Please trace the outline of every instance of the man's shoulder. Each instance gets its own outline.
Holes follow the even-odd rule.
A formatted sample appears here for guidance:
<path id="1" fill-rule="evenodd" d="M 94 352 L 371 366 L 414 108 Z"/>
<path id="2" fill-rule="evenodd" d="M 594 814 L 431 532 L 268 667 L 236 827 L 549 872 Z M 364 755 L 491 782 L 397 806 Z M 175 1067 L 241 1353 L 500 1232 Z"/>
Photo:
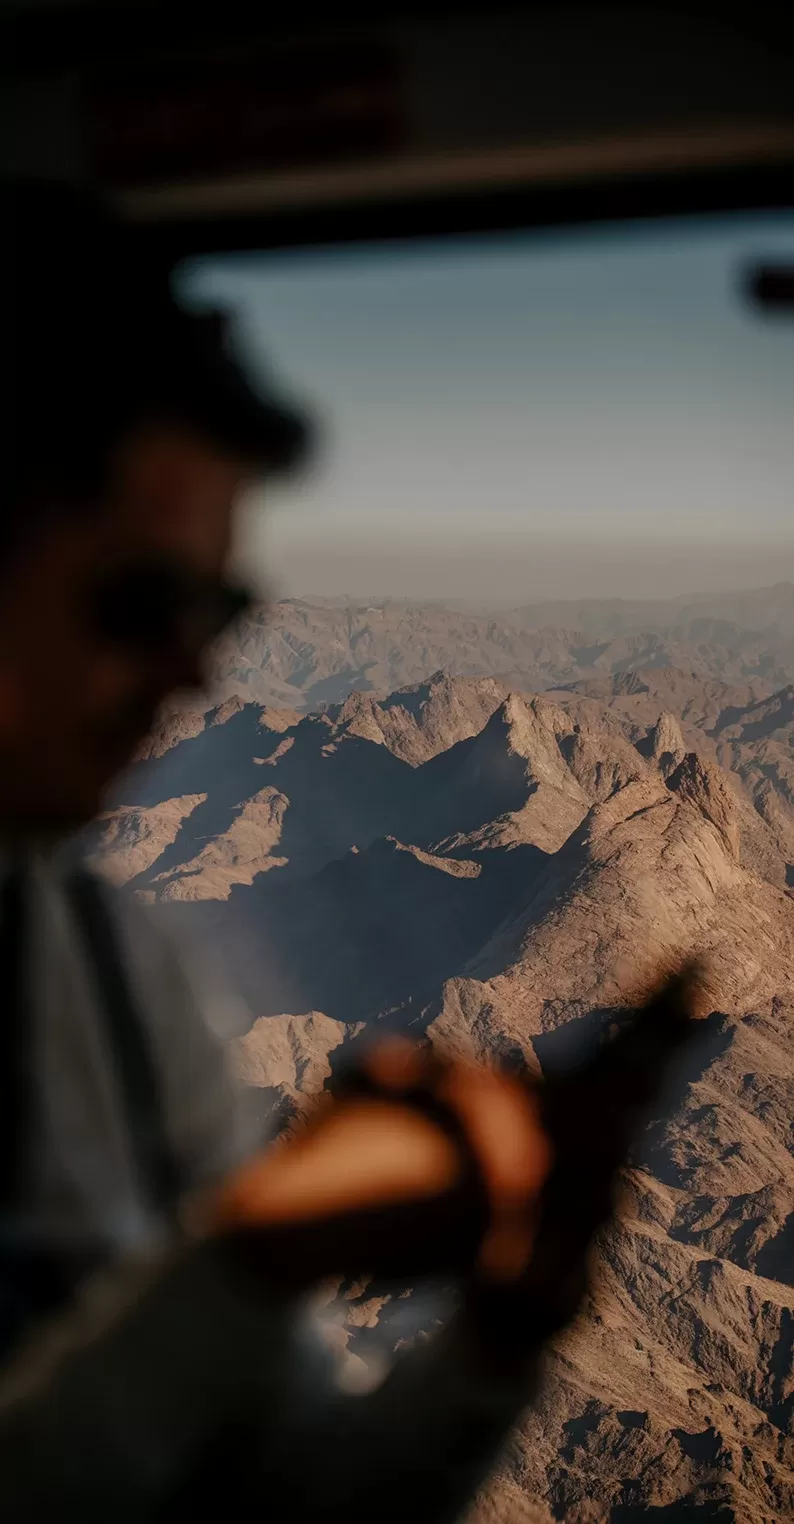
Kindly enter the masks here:
<path id="1" fill-rule="evenodd" d="M 230 1072 L 226 1046 L 220 1034 L 231 1029 L 244 1030 L 252 1023 L 217 957 L 184 930 L 171 928 L 162 912 L 89 871 L 90 894 L 101 900 L 112 950 L 127 984 L 136 1017 L 144 1031 L 156 1065 L 172 1132 L 196 1179 L 216 1174 L 250 1151 L 259 1135 L 254 1131 L 252 1102 Z M 74 894 L 74 870 L 67 865 L 52 865 L 64 896 Z"/>
<path id="2" fill-rule="evenodd" d="M 105 931 L 114 944 L 114 952 L 135 993 L 141 998 L 143 1019 L 155 1023 L 160 1033 L 177 1035 L 188 1024 L 206 1028 L 215 1039 L 231 1031 L 245 1031 L 251 1022 L 227 973 L 215 937 L 202 937 L 178 916 L 171 916 L 158 904 L 114 884 L 89 865 L 76 864 L 66 857 L 52 860 L 50 874 L 60 894 L 70 901 L 79 918 L 99 902 L 101 912 L 100 936 Z"/>

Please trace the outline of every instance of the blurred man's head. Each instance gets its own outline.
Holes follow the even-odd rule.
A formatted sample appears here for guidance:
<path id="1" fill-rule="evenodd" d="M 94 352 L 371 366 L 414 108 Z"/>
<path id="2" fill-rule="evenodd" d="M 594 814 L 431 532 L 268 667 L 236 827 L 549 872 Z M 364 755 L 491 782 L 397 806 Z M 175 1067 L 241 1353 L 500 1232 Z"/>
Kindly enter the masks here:
<path id="1" fill-rule="evenodd" d="M 186 314 L 172 300 L 166 273 L 139 255 L 132 239 L 91 205 L 64 191 L 20 186 L 0 188 L 10 235 L 0 255 L 5 327 L 2 363 L 11 404 L 3 420 L 3 495 L 0 513 L 0 832 L 66 830 L 94 814 L 104 789 L 148 730 L 157 707 L 171 691 L 199 684 L 204 649 L 246 601 L 225 578 L 235 501 L 251 479 L 292 465 L 303 445 L 303 425 L 292 412 L 255 393 L 229 353 L 225 327 L 218 315 Z"/>

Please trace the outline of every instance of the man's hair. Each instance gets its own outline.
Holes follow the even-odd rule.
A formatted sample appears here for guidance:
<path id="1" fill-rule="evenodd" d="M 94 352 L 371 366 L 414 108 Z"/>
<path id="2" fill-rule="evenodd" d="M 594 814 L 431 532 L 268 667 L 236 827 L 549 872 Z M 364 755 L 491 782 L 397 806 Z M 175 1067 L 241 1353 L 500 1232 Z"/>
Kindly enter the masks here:
<path id="1" fill-rule="evenodd" d="M 232 352 L 229 324 L 223 313 L 186 311 L 174 300 L 168 266 L 144 252 L 137 239 L 90 193 L 60 184 L 18 180 L 0 182 L 4 218 L 0 244 L 0 300 L 5 310 L 0 350 L 5 377 L 2 429 L 2 510 L 0 514 L 0 559 L 7 552 L 39 503 L 67 514 L 99 493 L 111 450 L 136 425 L 161 421 L 186 426 L 230 455 L 265 472 L 284 471 L 299 462 L 307 443 L 307 425 L 299 412 L 250 379 Z"/>

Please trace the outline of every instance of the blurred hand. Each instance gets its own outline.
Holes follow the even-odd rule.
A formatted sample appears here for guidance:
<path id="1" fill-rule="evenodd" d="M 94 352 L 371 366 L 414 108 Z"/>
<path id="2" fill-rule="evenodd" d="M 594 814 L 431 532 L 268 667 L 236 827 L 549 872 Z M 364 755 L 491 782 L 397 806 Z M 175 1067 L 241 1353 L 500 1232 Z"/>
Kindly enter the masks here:
<path id="1" fill-rule="evenodd" d="M 207 1226 L 253 1252 L 263 1272 L 296 1290 L 328 1275 L 370 1273 L 407 1282 L 432 1273 L 464 1277 L 496 1337 L 501 1323 L 510 1341 L 511 1317 L 524 1308 L 527 1340 L 538 1346 L 573 1317 L 585 1288 L 591 1239 L 612 1212 L 615 1181 L 675 1059 L 692 1034 L 697 971 L 687 970 L 661 984 L 639 1008 L 625 1012 L 590 1059 L 542 1083 L 438 1058 L 426 1049 L 395 1039 L 375 1049 L 344 1095 L 324 1098 L 306 1129 L 248 1162 L 209 1202 Z"/>
<path id="2" fill-rule="evenodd" d="M 503 1281 L 520 1274 L 531 1257 L 540 1191 L 551 1167 L 552 1149 L 541 1124 L 536 1095 L 526 1084 L 508 1075 L 454 1061 L 442 1062 L 405 1040 L 388 1040 L 372 1051 L 365 1066 L 374 1093 L 322 1100 L 305 1130 L 247 1162 L 216 1194 L 210 1216 L 216 1231 L 245 1229 L 286 1230 L 291 1224 L 325 1222 L 335 1230 L 332 1248 L 344 1260 L 345 1217 L 413 1202 L 418 1206 L 454 1192 L 465 1167 L 460 1145 L 437 1121 L 411 1105 L 410 1091 L 424 1085 L 455 1120 L 465 1138 L 486 1191 L 488 1219 L 476 1259 L 482 1275 Z M 326 1274 L 339 1269 L 339 1264 L 327 1264 Z"/>

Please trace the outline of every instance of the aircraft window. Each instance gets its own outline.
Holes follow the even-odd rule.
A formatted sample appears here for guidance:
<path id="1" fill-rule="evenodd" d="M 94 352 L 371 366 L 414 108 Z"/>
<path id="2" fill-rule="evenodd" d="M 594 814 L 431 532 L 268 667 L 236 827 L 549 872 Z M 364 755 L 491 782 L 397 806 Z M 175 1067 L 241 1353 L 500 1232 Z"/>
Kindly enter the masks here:
<path id="1" fill-rule="evenodd" d="M 794 376 L 791 325 L 746 300 L 747 268 L 794 254 L 794 215 L 759 214 L 582 230 L 189 261 L 177 276 L 186 301 L 229 305 L 253 366 L 269 364 L 318 417 L 324 444 L 307 480 L 253 494 L 242 515 L 237 561 L 274 602 L 243 620 L 213 658 L 211 696 L 165 719 L 102 825 L 95 849 L 102 867 L 186 931 L 224 947 L 250 1014 L 228 1021 L 239 1065 L 272 1122 L 290 1122 L 364 1032 L 402 1028 L 477 1056 L 553 1066 L 610 1020 L 630 981 L 691 950 L 711 957 L 716 990 L 700 1056 L 681 1076 L 669 1119 L 652 1123 L 617 1227 L 601 1250 L 604 1301 L 551 1371 L 556 1397 L 517 1439 L 500 1484 L 557 1511 L 599 1497 L 607 1510 L 720 1505 L 782 1518 L 791 1510 L 778 1452 L 791 1423 L 784 1344 L 791 1316 L 791 1024 L 794 1019 Z M 372 1343 L 379 1325 L 393 1347 L 415 1313 L 410 1299 L 379 1302 L 365 1289 L 351 1295 L 352 1350 Z"/>

